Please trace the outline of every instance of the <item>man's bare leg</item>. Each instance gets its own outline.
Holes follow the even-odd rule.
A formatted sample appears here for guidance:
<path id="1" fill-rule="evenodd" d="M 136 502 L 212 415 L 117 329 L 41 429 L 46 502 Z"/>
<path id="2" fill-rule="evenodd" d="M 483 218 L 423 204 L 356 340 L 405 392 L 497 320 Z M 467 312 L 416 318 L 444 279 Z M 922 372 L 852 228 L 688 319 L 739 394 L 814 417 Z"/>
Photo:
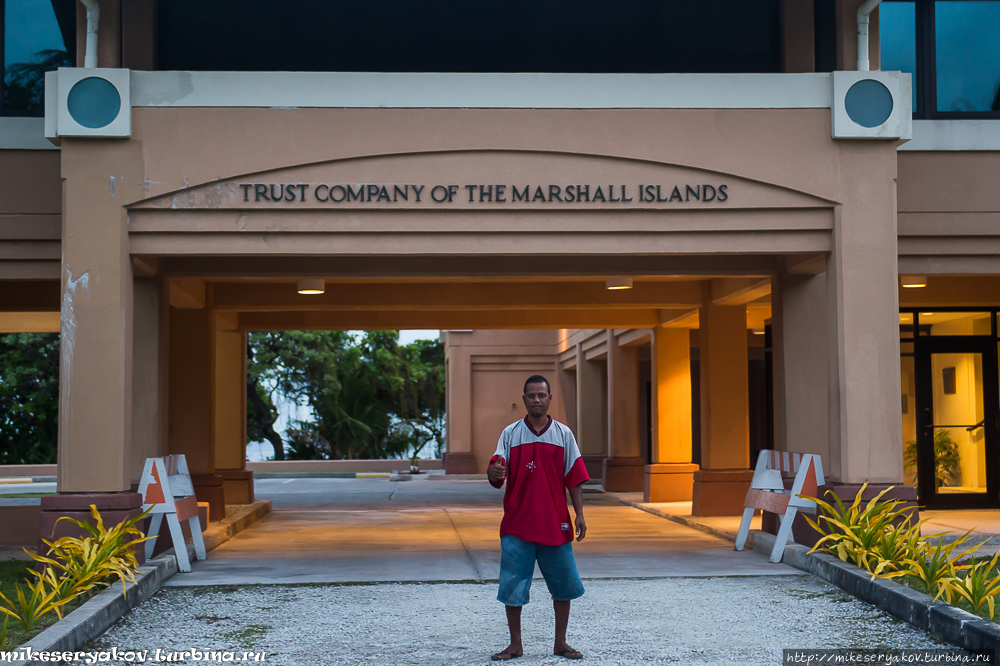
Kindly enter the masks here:
<path id="1" fill-rule="evenodd" d="M 568 600 L 559 601 L 554 599 L 553 604 L 555 615 L 555 632 L 554 653 L 559 654 L 568 651 L 575 653 L 578 652 L 568 644 L 566 640 L 566 636 L 571 602 Z"/>
<path id="2" fill-rule="evenodd" d="M 516 606 L 505 605 L 506 615 L 508 623 L 510 635 L 510 645 L 504 649 L 501 653 L 505 652 L 513 656 L 517 656 L 523 654 L 521 627 L 521 621 L 522 607 Z"/>

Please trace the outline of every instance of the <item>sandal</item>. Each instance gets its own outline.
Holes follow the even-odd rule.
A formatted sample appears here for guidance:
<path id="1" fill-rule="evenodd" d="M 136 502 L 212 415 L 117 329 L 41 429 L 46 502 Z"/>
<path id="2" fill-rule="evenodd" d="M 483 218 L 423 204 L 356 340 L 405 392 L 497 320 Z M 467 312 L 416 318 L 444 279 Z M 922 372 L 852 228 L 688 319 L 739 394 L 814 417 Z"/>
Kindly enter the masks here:
<path id="1" fill-rule="evenodd" d="M 518 658 L 523 656 L 523 652 L 518 654 L 514 654 L 505 650 L 501 652 L 496 653 L 491 656 L 491 661 L 504 661 Z"/>
<path id="2" fill-rule="evenodd" d="M 578 660 L 583 658 L 583 654 L 579 651 L 574 649 L 569 648 L 558 652 L 554 652 L 554 656 L 559 656 L 568 659 Z"/>

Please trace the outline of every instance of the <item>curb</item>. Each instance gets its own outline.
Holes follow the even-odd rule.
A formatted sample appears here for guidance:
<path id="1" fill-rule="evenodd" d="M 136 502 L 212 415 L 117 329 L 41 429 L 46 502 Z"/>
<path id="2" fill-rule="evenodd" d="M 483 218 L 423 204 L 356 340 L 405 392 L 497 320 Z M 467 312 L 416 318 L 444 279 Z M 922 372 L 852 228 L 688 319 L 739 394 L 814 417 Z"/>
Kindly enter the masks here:
<path id="1" fill-rule="evenodd" d="M 807 547 L 797 544 L 787 544 L 781 562 L 818 576 L 824 580 L 914 626 L 939 635 L 946 641 L 968 650 L 1000 650 L 1000 625 L 941 601 L 934 601 L 930 596 L 890 580 L 876 578 L 872 581 L 870 574 L 831 555 L 823 553 L 808 553 Z M 748 545 L 764 554 L 769 554 L 775 539 L 774 535 L 754 530 L 748 536 Z"/>
<path id="2" fill-rule="evenodd" d="M 130 611 L 149 598 L 161 588 L 165 582 L 179 571 L 174 549 L 170 548 L 137 569 L 144 575 L 136 577 L 136 584 L 126 583 L 124 596 L 117 582 L 65 616 L 50 627 L 20 646 L 6 650 L 13 653 L 21 653 L 26 649 L 29 653 L 48 652 L 76 652 L 89 641 L 100 636 Z M 206 550 L 212 550 L 265 516 L 271 509 L 271 500 L 258 500 L 248 510 L 208 528 L 203 533 Z M 30 658 L 9 663 L 30 666 L 51 662 Z M 196 559 L 194 544 L 186 544 L 190 562 Z"/>
<path id="3" fill-rule="evenodd" d="M 385 478 L 389 478 L 392 472 L 360 472 L 338 471 L 310 471 L 294 472 L 291 471 L 287 472 L 254 472 L 254 479 L 282 479 L 305 478 L 335 478 L 346 479 Z"/>
<path id="4" fill-rule="evenodd" d="M 735 542 L 736 534 L 732 532 L 718 528 L 712 527 L 683 516 L 669 513 L 653 507 L 645 506 L 638 502 L 621 498 L 616 496 L 619 502 L 631 506 L 640 510 L 708 534 L 731 542 Z"/>
<path id="5" fill-rule="evenodd" d="M 39 476 L 37 477 L 4 477 L 0 478 L 0 485 L 23 484 L 41 483 L 52 482 L 57 482 L 57 476 Z"/>
<path id="6" fill-rule="evenodd" d="M 17 653 L 26 650 L 33 652 L 57 652 L 76 651 L 88 641 L 101 635 L 128 612 L 146 600 L 162 587 L 163 583 L 178 572 L 176 557 L 173 547 L 137 569 L 144 575 L 138 576 L 136 584 L 126 583 L 126 591 L 123 597 L 117 582 L 76 609 L 29 641 L 10 651 Z M 31 658 L 10 663 L 26 666 L 48 663 Z M 193 544 L 187 544 L 189 557 L 195 557 Z"/>
<path id="7" fill-rule="evenodd" d="M 304 471 L 300 472 L 255 472 L 253 477 L 255 480 L 262 479 L 280 479 L 303 478 L 355 478 L 356 472 L 328 471 Z"/>
<path id="8" fill-rule="evenodd" d="M 207 529 L 203 531 L 203 538 L 205 543 L 206 551 L 211 551 L 240 532 L 246 529 L 266 515 L 271 512 L 271 500 L 259 500 L 251 504 L 249 509 L 217 523 L 209 525 Z"/>
<path id="9" fill-rule="evenodd" d="M 781 562 L 818 577 L 916 627 L 939 635 L 946 641 L 967 650 L 1000 650 L 1000 625 L 941 601 L 934 601 L 930 596 L 890 580 L 878 578 L 871 580 L 871 575 L 858 567 L 846 563 L 831 555 L 823 553 L 808 553 L 808 548 L 800 544 L 790 543 L 785 546 Z M 619 497 L 619 502 L 734 543 L 736 535 L 731 532 L 701 524 L 693 520 L 639 504 Z M 749 530 L 747 547 L 769 556 L 776 536 L 757 530 Z"/>

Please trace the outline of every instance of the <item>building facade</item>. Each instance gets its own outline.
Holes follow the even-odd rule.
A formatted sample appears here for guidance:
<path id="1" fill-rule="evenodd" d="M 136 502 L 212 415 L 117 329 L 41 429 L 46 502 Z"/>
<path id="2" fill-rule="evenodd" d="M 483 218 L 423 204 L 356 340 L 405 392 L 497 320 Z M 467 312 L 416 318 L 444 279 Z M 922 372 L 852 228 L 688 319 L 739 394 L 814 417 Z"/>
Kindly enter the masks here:
<path id="1" fill-rule="evenodd" d="M 625 16 L 602 17 L 599 2 L 549 35 L 560 7 L 520 7 L 535 20 L 488 13 L 467 35 L 445 15 L 386 15 L 380 24 L 354 5 L 304 3 L 270 26 L 255 4 L 147 2 L 102 3 L 93 38 L 83 6 L 54 2 L 52 15 L 75 64 L 46 74 L 43 117 L 6 110 L 0 121 L 0 158 L 7 183 L 0 201 L 0 321 L 6 331 L 61 331 L 59 495 L 43 504 L 47 522 L 95 502 L 106 511 L 133 511 L 143 460 L 162 453 L 185 453 L 200 497 L 215 514 L 252 496 L 252 474 L 245 470 L 246 333 L 255 330 L 436 328 L 447 332 L 448 472 L 483 471 L 501 426 L 519 416 L 520 383 L 530 371 L 549 375 L 556 397 L 553 414 L 575 428 L 593 476 L 660 501 L 690 499 L 702 515 L 738 513 L 760 448 L 819 453 L 830 482 L 845 493 L 869 481 L 931 506 L 997 506 L 1000 500 L 996 313 L 1000 303 L 1000 116 L 977 73 L 986 60 L 965 61 L 965 87 L 948 87 L 954 59 L 927 31 L 1000 24 L 996 2 L 885 2 L 862 22 L 858 2 L 706 2 L 662 16 L 640 2 Z M 986 6 L 985 18 L 947 12 Z"/>

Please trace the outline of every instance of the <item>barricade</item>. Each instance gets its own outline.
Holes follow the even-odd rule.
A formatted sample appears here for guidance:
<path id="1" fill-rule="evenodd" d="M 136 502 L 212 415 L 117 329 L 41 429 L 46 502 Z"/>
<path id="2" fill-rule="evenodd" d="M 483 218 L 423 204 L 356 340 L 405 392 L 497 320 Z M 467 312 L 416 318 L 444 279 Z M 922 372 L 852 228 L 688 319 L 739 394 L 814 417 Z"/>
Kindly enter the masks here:
<path id="1" fill-rule="evenodd" d="M 163 519 L 166 517 L 180 572 L 191 572 L 191 567 L 180 522 L 188 519 L 197 559 L 205 560 L 207 556 L 200 524 L 197 501 L 184 454 L 153 458 L 147 458 L 138 490 L 143 498 L 143 510 L 151 509 L 148 536 L 154 537 L 145 542 L 147 560 L 152 558 L 156 538 L 159 533 Z"/>
<path id="2" fill-rule="evenodd" d="M 815 497 L 818 487 L 825 484 L 820 455 L 767 450 L 762 450 L 759 454 L 753 478 L 744 503 L 745 507 L 736 540 L 735 550 L 742 551 L 746 541 L 754 511 L 758 509 L 778 514 L 780 518 L 780 525 L 769 560 L 779 563 L 791 532 L 796 513 L 801 509 L 810 509 L 815 513 L 816 503 L 796 496 L 802 494 Z M 791 491 L 784 489 L 782 474 L 795 475 Z"/>

